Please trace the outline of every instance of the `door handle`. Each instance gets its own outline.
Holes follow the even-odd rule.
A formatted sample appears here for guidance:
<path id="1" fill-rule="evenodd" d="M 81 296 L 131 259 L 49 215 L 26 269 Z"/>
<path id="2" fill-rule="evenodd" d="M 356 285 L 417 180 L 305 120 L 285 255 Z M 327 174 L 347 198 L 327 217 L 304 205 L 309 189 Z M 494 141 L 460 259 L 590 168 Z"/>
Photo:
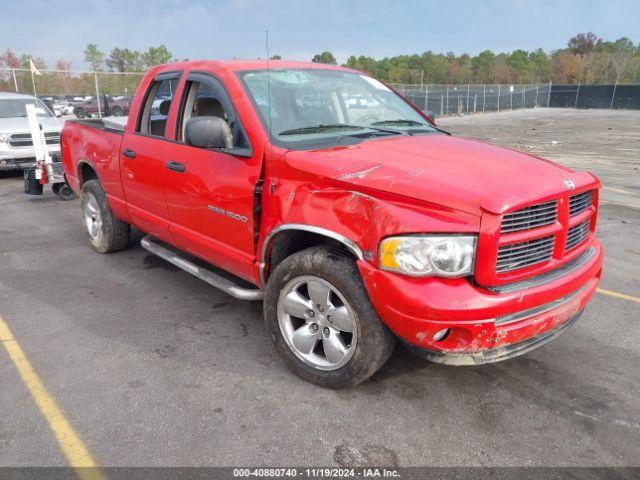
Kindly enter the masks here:
<path id="1" fill-rule="evenodd" d="M 168 161 L 166 165 L 168 169 L 179 173 L 183 173 L 186 169 L 184 164 L 176 161 Z"/>
<path id="2" fill-rule="evenodd" d="M 128 158 L 130 158 L 132 159 L 136 157 L 136 155 L 135 151 L 129 149 L 125 149 L 127 150 L 124 150 L 123 155 Z"/>

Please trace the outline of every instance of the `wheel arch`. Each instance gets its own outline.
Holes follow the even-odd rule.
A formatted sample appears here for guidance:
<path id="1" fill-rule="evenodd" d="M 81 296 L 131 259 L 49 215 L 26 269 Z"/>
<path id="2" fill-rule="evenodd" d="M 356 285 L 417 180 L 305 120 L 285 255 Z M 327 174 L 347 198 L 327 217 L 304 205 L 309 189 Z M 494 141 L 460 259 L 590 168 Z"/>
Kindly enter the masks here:
<path id="1" fill-rule="evenodd" d="M 324 228 L 311 225 L 293 223 L 280 225 L 269 232 L 263 241 L 260 256 L 261 261 L 259 273 L 262 286 L 266 285 L 269 272 L 283 260 L 292 254 L 310 247 L 320 245 L 329 245 L 339 248 L 356 260 L 364 260 L 363 251 L 356 242 L 337 232 Z"/>
<path id="2" fill-rule="evenodd" d="M 79 186 L 82 187 L 82 185 L 88 181 L 93 179 L 100 180 L 96 170 L 90 163 L 85 160 L 80 160 L 77 167 L 78 183 Z"/>

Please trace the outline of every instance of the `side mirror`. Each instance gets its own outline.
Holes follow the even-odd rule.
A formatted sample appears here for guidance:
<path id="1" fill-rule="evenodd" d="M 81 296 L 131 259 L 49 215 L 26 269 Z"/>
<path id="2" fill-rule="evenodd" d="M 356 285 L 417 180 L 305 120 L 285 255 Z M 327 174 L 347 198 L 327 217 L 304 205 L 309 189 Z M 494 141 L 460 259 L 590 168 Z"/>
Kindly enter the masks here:
<path id="1" fill-rule="evenodd" d="M 200 148 L 232 148 L 233 144 L 231 130 L 228 124 L 221 118 L 216 116 L 200 116 L 191 118 L 186 124 L 185 139 L 186 144 Z"/>

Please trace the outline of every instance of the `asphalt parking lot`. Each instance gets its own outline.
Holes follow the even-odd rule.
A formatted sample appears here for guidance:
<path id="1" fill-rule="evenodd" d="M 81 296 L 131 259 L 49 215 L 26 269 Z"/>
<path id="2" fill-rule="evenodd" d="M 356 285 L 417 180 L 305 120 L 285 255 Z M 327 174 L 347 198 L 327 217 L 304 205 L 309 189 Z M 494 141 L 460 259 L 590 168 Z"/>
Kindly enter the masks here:
<path id="1" fill-rule="evenodd" d="M 357 463 L 408 466 L 640 466 L 640 211 L 640 112 L 539 109 L 441 120 L 440 125 L 454 133 L 524 150 L 575 168 L 593 171 L 603 182 L 598 231 L 607 253 L 601 287 L 577 325 L 553 342 L 527 355 L 506 362 L 476 367 L 454 367 L 432 364 L 398 348 L 389 363 L 370 381 L 352 390 L 327 391 L 304 381 L 285 369 L 266 335 L 259 304 L 237 301 L 144 251 L 135 241 L 128 251 L 99 256 L 91 250 L 81 224 L 79 201 L 62 202 L 48 189 L 42 197 L 24 196 L 21 176 L 0 174 L 0 313 L 44 385 L 99 466 L 350 465 Z M 0 347 L 0 466 L 68 466 L 59 443 L 6 351 Z"/>

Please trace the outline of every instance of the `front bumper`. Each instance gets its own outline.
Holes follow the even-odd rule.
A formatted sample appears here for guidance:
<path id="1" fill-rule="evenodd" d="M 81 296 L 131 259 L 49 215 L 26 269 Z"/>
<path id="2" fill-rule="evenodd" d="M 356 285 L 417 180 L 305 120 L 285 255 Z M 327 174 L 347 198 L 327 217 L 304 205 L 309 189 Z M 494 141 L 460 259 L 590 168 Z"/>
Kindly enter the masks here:
<path id="1" fill-rule="evenodd" d="M 0 158 L 0 171 L 20 170 L 24 170 L 33 167 L 36 163 L 35 156 L 30 158 L 8 159 Z"/>
<path id="2" fill-rule="evenodd" d="M 522 341 L 515 343 L 487 349 L 476 352 L 440 352 L 423 349 L 412 345 L 407 345 L 414 353 L 433 362 L 455 366 L 479 365 L 506 360 L 526 353 L 544 345 L 554 339 L 574 324 L 584 311 L 580 311 L 563 323 L 547 331 Z"/>
<path id="3" fill-rule="evenodd" d="M 497 292 L 473 285 L 468 279 L 421 278 L 409 277 L 381 270 L 363 261 L 358 262 L 362 277 L 373 304 L 384 323 L 405 343 L 420 350 L 424 356 L 440 363 L 463 365 L 494 362 L 524 353 L 538 347 L 554 338 L 578 317 L 596 290 L 601 275 L 603 251 L 597 239 L 593 238 L 585 248 L 585 253 L 590 252 L 587 260 L 562 275 L 550 276 L 541 283 L 524 284 L 522 288 Z M 434 336 L 446 329 L 450 329 L 443 339 L 435 341 Z"/>
<path id="4" fill-rule="evenodd" d="M 26 169 L 34 166 L 36 162 L 35 151 L 33 148 L 24 147 L 16 148 L 7 147 L 4 145 L 0 150 L 0 171 L 22 169 Z M 61 153 L 59 145 L 48 145 L 47 148 L 50 155 Z"/>

